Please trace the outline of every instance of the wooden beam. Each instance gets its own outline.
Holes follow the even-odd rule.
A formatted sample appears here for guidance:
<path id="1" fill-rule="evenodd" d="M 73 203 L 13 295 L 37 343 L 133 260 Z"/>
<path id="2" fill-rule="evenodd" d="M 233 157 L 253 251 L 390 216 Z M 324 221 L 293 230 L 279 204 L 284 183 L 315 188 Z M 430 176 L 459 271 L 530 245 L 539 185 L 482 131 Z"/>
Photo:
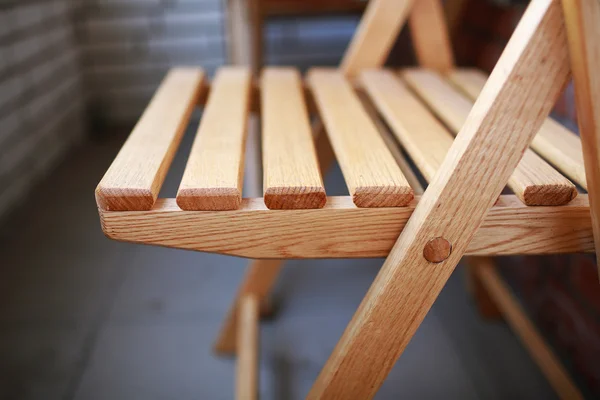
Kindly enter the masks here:
<path id="1" fill-rule="evenodd" d="M 224 0 L 227 10 L 225 14 L 227 25 L 227 38 L 229 62 L 233 65 L 246 66 L 250 68 L 253 73 L 257 73 L 262 65 L 263 51 L 263 36 L 262 25 L 263 17 L 260 6 L 261 0 Z"/>
<path id="2" fill-rule="evenodd" d="M 522 199 L 524 203 L 531 206 L 536 205 L 561 205 L 567 203 L 577 196 L 576 186 L 530 149 L 526 149 L 519 164 L 508 181 L 509 188 Z M 420 96 L 421 96 L 439 118 L 448 126 L 452 133 L 458 133 L 469 116 L 473 103 L 470 98 L 466 97 L 438 74 L 430 71 L 419 69 L 406 70 L 402 75 L 411 88 Z"/>
<path id="3" fill-rule="evenodd" d="M 528 351 L 560 398 L 568 400 L 584 399 L 581 393 L 551 349 L 529 319 L 517 300 L 489 260 L 484 264 L 480 265 L 474 270 L 482 284 L 513 330 L 521 340 L 524 346 Z"/>
<path id="4" fill-rule="evenodd" d="M 238 358 L 236 368 L 236 400 L 256 400 L 258 396 L 259 337 L 259 303 L 257 298 L 252 295 L 245 295 L 241 300 L 238 315 L 238 327 L 237 346 L 239 350 Z"/>
<path id="5" fill-rule="evenodd" d="M 360 100 L 350 84 L 338 70 L 314 69 L 308 73 L 308 81 L 327 133 L 343 173 L 349 192 L 358 207 L 386 207 L 405 206 L 413 200 L 414 193 L 378 132 L 376 127 L 361 104 Z"/>
<path id="6" fill-rule="evenodd" d="M 241 286 L 223 325 L 215 344 L 215 352 L 222 354 L 236 354 L 237 348 L 238 320 L 239 306 L 241 299 L 249 295 L 253 296 L 258 300 L 262 315 L 269 312 L 269 304 L 267 300 L 270 292 L 276 281 L 283 266 L 283 260 L 254 260 L 248 267 Z"/>
<path id="7" fill-rule="evenodd" d="M 568 57 L 561 10 L 559 1 L 534 0 L 528 8 L 493 72 L 487 85 L 454 143 L 440 169 L 427 189 L 380 271 L 308 395 L 308 399 L 369 399 L 373 397 L 404 350 L 485 219 L 533 137 L 550 111 L 569 75 Z M 548 83 L 539 86 L 540 79 Z"/>
<path id="8" fill-rule="evenodd" d="M 550 162 L 567 176 L 587 190 L 587 183 L 585 171 L 581 141 L 577 135 L 562 125 L 551 118 L 547 118 L 544 122 L 540 130 L 531 143 L 531 148 Z M 452 72 L 447 78 L 466 94 L 474 100 L 478 97 L 487 80 L 487 75 L 481 71 L 470 69 L 460 69 Z"/>
<path id="9" fill-rule="evenodd" d="M 419 197 L 407 207 L 383 208 L 357 208 L 349 196 L 329 197 L 325 208 L 309 210 L 267 210 L 262 198 L 244 199 L 239 210 L 206 212 L 182 211 L 172 199 L 159 199 L 152 211 L 118 212 L 100 211 L 102 228 L 107 236 L 116 240 L 255 258 L 355 258 L 386 257 L 419 202 Z M 594 251 L 593 240 L 587 195 L 582 195 L 566 206 L 533 207 L 525 206 L 515 195 L 502 195 L 491 209 L 467 250 L 468 255 L 552 254 Z"/>
<path id="10" fill-rule="evenodd" d="M 222 67 L 218 71 L 193 144 L 177 194 L 177 203 L 183 210 L 232 210 L 238 208 L 242 197 L 244 159 L 250 102 L 250 73 L 247 67 Z"/>
<path id="11" fill-rule="evenodd" d="M 590 208 L 595 239 L 596 250 L 600 249 L 600 77 L 598 73 L 600 66 L 600 3 L 595 0 L 563 0 L 563 7 L 567 31 L 573 77 L 575 85 L 575 95 L 579 127 L 582 141 L 583 153 L 590 200 Z M 598 264 L 600 273 L 600 262 Z"/>
<path id="12" fill-rule="evenodd" d="M 379 111 L 393 131 L 396 137 L 406 150 L 425 179 L 429 182 L 438 170 L 452 145 L 454 138 L 450 133 L 427 108 L 406 86 L 397 76 L 390 71 L 384 70 L 372 70 L 363 72 L 360 76 L 360 81 Z"/>
<path id="13" fill-rule="evenodd" d="M 370 0 L 358 27 L 342 60 L 340 67 L 344 74 L 350 77 L 354 76 L 364 69 L 379 67 L 384 64 L 395 41 L 410 12 L 414 0 Z"/>
<path id="14" fill-rule="evenodd" d="M 419 0 L 414 3 L 409 20 L 409 25 L 413 46 L 418 63 L 421 67 L 431 69 L 443 74 L 450 72 L 454 67 L 454 60 L 452 48 L 442 2 L 439 0 Z"/>
<path id="15" fill-rule="evenodd" d="M 305 102 L 299 73 L 293 68 L 268 68 L 263 71 L 261 82 L 263 159 L 264 179 L 264 196 L 266 206 L 271 209 L 294 209 L 321 208 L 325 205 L 326 195 L 319 169 L 307 107 Z"/>
<path id="16" fill-rule="evenodd" d="M 169 71 L 130 135 L 96 189 L 96 200 L 99 207 L 106 210 L 150 210 L 154 204 L 176 151 L 180 143 L 191 114 L 204 88 L 203 82 L 205 77 L 203 70 L 188 68 L 176 68 Z"/>

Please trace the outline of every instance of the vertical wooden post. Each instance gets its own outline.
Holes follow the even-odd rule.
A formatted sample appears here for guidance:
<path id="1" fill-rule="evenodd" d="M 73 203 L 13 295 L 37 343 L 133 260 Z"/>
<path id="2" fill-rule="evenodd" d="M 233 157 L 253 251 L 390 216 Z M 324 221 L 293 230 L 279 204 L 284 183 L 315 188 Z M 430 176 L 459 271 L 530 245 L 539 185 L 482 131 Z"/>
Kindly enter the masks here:
<path id="1" fill-rule="evenodd" d="M 575 87 L 575 96 L 578 121 L 583 151 L 595 244 L 597 255 L 600 250 L 600 73 L 600 3 L 596 0 L 563 0 L 563 7 L 567 32 L 572 71 Z M 600 274 L 600 263 L 598 263 L 599 270 Z"/>
<path id="2" fill-rule="evenodd" d="M 239 355 L 236 367 L 237 374 L 236 385 L 236 400 L 256 400 L 258 393 L 258 369 L 259 363 L 258 359 L 259 339 L 259 306 L 258 299 L 254 296 L 248 295 L 241 298 L 239 312 L 237 316 L 238 324 L 237 346 L 239 350 Z"/>
<path id="3" fill-rule="evenodd" d="M 252 71 L 256 74 L 262 65 L 262 53 L 263 49 L 262 42 L 262 16 L 260 4 L 260 0 L 225 0 L 227 9 L 227 15 L 229 59 L 231 64 L 250 66 Z"/>

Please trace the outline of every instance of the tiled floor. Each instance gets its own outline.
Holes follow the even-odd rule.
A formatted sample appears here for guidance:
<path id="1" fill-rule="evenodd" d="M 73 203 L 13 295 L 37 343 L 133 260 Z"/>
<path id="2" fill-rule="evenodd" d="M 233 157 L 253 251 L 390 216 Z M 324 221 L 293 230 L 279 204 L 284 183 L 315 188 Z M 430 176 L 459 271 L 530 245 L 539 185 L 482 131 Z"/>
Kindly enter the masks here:
<path id="1" fill-rule="evenodd" d="M 157 399 L 229 399 L 233 398 L 234 360 L 214 356 L 210 347 L 242 276 L 245 259 L 119 243 L 106 239 L 100 231 L 93 195 L 94 187 L 118 149 L 119 140 L 106 143 L 85 145 L 53 172 L 2 228 L 0 243 L 0 399 L 152 400 Z M 376 398 L 381 399 L 554 399 L 553 392 L 518 341 L 503 323 L 481 321 L 464 289 L 462 268 L 458 268 Z M 276 318 L 261 325 L 261 399 L 301 399 L 307 392 L 379 268 L 382 260 L 289 261 L 275 293 L 280 308 Z M 177 156 L 175 171 L 169 176 L 165 191 L 173 195 L 184 164 L 182 155 Z M 345 190 L 338 170 L 333 170 L 327 180 L 329 193 L 336 194 Z M 189 146 L 190 134 L 184 142 Z"/>

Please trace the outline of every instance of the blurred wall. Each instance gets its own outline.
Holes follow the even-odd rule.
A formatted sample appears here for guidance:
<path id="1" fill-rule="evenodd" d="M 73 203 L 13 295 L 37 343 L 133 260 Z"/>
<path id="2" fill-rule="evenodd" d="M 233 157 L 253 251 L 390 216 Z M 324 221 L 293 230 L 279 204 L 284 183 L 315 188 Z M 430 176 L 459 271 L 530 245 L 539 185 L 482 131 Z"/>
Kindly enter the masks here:
<path id="1" fill-rule="evenodd" d="M 223 23 L 223 14 L 221 0 L 79 0 L 75 3 L 74 20 L 78 40 L 81 46 L 82 60 L 91 116 L 95 122 L 105 124 L 131 124 L 139 117 L 157 86 L 171 65 L 201 65 L 211 74 L 217 66 L 226 62 Z"/>
<path id="2" fill-rule="evenodd" d="M 82 58 L 90 109 L 93 120 L 101 126 L 116 124 L 129 125 L 138 118 L 152 94 L 171 65 L 201 65 L 211 76 L 218 66 L 227 63 L 227 41 L 225 24 L 226 0 L 80 0 L 75 2 L 74 19 L 78 39 L 81 45 Z M 334 16 L 325 18 L 288 18 L 268 19 L 264 26 L 265 50 L 265 61 L 269 64 L 306 66 L 313 65 L 336 65 L 340 58 L 356 26 L 359 16 Z"/>
<path id="3" fill-rule="evenodd" d="M 29 190 L 44 174 L 51 170 L 71 146 L 82 138 L 85 130 L 81 68 L 78 61 L 79 53 L 75 41 L 69 13 L 69 0 L 27 1 L 4 1 L 0 5 L 0 219 L 4 216 Z"/>
<path id="4" fill-rule="evenodd" d="M 201 65 L 211 76 L 218 66 L 227 63 L 227 39 L 225 33 L 225 0 L 0 0 L 0 188 L 0 220 L 26 195 L 34 184 L 57 164 L 68 149 L 88 132 L 90 127 L 102 136 L 110 135 L 115 126 L 131 127 L 139 117 L 167 70 L 173 65 Z M 359 19 L 359 15 L 325 17 L 280 18 L 267 20 L 264 26 L 265 62 L 276 65 L 295 65 L 303 69 L 312 65 L 337 65 L 353 33 Z"/>

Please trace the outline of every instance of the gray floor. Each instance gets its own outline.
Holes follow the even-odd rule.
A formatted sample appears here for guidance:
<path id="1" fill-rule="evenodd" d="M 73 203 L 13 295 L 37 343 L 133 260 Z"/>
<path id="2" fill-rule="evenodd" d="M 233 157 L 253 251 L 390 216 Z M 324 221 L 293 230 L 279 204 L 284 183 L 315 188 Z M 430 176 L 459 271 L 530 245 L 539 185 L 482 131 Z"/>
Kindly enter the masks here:
<path id="1" fill-rule="evenodd" d="M 112 242 L 101 234 L 92 191 L 118 149 L 119 140 L 84 145 L 46 179 L 1 228 L 0 249 L 0 399 L 124 399 L 232 399 L 235 360 L 216 357 L 210 350 L 220 324 L 241 279 L 246 260 L 229 257 Z M 553 399 L 553 392 L 514 335 L 503 323 L 481 321 L 464 289 L 462 268 L 458 268 L 376 398 L 381 399 Z M 280 309 L 274 320 L 261 324 L 261 399 L 302 399 L 308 390 L 381 265 L 381 260 L 289 261 L 275 293 Z M 175 193 L 185 154 L 178 155 L 174 172 L 168 178 L 166 194 Z M 327 180 L 328 192 L 335 194 L 345 190 L 338 170 L 333 170 Z"/>

